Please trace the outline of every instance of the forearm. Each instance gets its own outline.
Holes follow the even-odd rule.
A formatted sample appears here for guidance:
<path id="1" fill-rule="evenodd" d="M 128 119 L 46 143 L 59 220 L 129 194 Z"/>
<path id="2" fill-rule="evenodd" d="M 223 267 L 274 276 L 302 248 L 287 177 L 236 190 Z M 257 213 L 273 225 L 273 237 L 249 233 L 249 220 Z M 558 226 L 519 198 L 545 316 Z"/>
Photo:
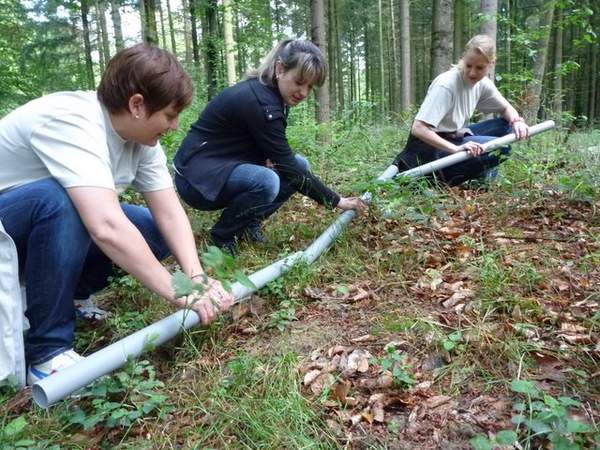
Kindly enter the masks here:
<path id="1" fill-rule="evenodd" d="M 508 122 L 512 124 L 513 123 L 517 120 L 522 120 L 522 119 L 519 114 L 513 106 L 509 104 L 508 103 L 502 113 L 502 117 Z"/>
<path id="2" fill-rule="evenodd" d="M 415 121 L 411 130 L 411 132 L 415 137 L 428 144 L 436 148 L 446 150 L 450 152 L 456 152 L 460 150 L 459 146 L 456 145 L 444 139 L 432 130 L 429 126 L 424 123 Z"/>
<path id="3" fill-rule="evenodd" d="M 126 219 L 111 223 L 108 223 L 98 231 L 91 231 L 91 237 L 106 256 L 122 269 L 137 279 L 146 287 L 153 292 L 170 301 L 174 301 L 174 292 L 171 282 L 171 275 L 166 269 L 156 258 L 140 232 L 132 223 Z"/>

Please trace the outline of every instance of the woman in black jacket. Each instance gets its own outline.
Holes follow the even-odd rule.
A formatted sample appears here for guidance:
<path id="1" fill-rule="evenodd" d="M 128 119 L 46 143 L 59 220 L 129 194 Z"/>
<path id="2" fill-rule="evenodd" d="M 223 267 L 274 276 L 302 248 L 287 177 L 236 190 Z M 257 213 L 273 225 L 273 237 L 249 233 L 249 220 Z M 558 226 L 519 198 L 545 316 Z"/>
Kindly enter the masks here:
<path id="1" fill-rule="evenodd" d="M 259 68 L 250 73 L 246 79 L 224 90 L 207 105 L 189 131 L 175 157 L 175 182 L 180 195 L 186 203 L 199 210 L 224 210 L 219 220 L 211 229 L 211 238 L 217 246 L 233 252 L 236 240 L 245 238 L 256 241 L 264 241 L 260 222 L 276 211 L 293 193 L 297 191 L 330 208 L 365 210 L 366 206 L 358 197 L 341 197 L 312 174 L 306 159 L 293 153 L 286 138 L 287 110 L 305 100 L 313 86 L 322 86 L 327 72 L 327 66 L 320 49 L 310 42 L 301 40 L 284 40 L 272 50 Z"/>

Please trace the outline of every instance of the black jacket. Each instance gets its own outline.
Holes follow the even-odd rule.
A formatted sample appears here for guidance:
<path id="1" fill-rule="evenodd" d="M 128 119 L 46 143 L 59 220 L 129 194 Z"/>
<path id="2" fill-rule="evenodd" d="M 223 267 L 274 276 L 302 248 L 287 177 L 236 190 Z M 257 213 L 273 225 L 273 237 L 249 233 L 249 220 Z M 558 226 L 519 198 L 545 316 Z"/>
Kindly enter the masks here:
<path id="1" fill-rule="evenodd" d="M 305 171 L 297 162 L 287 140 L 285 131 L 287 124 L 287 108 L 277 89 L 260 83 L 257 79 L 248 79 L 223 90 L 220 94 L 210 101 L 200 115 L 198 121 L 193 124 L 175 156 L 174 163 L 177 173 L 184 178 L 208 200 L 216 199 L 234 168 L 245 163 L 264 165 L 267 157 L 273 162 L 278 173 L 298 191 L 320 203 L 333 208 L 339 203 L 340 196 L 327 187 L 309 171 Z"/>

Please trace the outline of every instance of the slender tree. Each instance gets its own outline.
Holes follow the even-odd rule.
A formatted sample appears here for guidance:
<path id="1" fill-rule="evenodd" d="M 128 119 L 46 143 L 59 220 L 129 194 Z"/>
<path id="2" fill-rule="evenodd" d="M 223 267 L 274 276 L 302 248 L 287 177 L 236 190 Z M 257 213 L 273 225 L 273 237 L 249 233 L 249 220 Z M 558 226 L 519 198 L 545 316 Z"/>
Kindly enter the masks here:
<path id="1" fill-rule="evenodd" d="M 400 18 L 400 39 L 401 69 L 401 84 L 402 88 L 401 93 L 401 107 L 402 111 L 407 111 L 409 108 L 413 100 L 412 92 L 411 69 L 412 68 L 411 55 L 410 15 L 409 0 L 399 0 Z"/>
<path id="2" fill-rule="evenodd" d="M 207 87 L 207 96 L 208 100 L 212 99 L 217 93 L 217 78 L 218 56 L 217 45 L 218 37 L 217 14 L 217 0 L 207 0 L 204 7 L 203 36 L 203 43 L 205 67 Z"/>
<path id="3" fill-rule="evenodd" d="M 562 113 L 562 99 L 563 95 L 562 90 L 562 73 L 563 51 L 563 38 L 562 15 L 562 10 L 559 6 L 555 12 L 555 23 L 554 56 L 554 89 L 553 108 L 556 115 L 556 120 L 560 122 L 560 118 Z"/>
<path id="4" fill-rule="evenodd" d="M 536 42 L 536 52 L 533 65 L 533 78 L 525 92 L 525 107 L 523 112 L 527 122 L 533 122 L 536 118 L 541 104 L 540 99 L 545 70 L 546 60 L 548 49 L 549 37 L 552 21 L 554 11 L 555 1 L 551 0 L 545 4 L 543 0 L 538 0 L 539 7 L 531 18 L 531 23 L 538 23 L 539 37 Z"/>
<path id="5" fill-rule="evenodd" d="M 187 0 L 189 8 L 189 23 L 191 38 L 191 48 L 192 52 L 193 62 L 196 68 L 199 67 L 200 62 L 199 47 L 198 36 L 197 31 L 196 0 Z M 186 49 L 186 59 L 187 57 L 187 47 Z"/>
<path id="6" fill-rule="evenodd" d="M 114 33 L 115 45 L 117 52 L 124 48 L 124 43 L 121 17 L 119 9 L 119 4 L 118 0 L 110 0 L 111 10 L 111 16 L 113 25 Z"/>
<path id="7" fill-rule="evenodd" d="M 81 0 L 81 14 L 82 24 L 83 34 L 82 32 L 84 42 L 86 70 L 88 89 L 95 89 L 95 81 L 94 77 L 93 64 L 91 54 L 92 52 L 90 36 L 89 21 L 88 22 L 89 7 L 88 0 Z"/>
<path id="8" fill-rule="evenodd" d="M 327 37 L 325 17 L 325 7 L 324 0 L 311 0 L 312 33 L 311 34 L 313 42 L 319 47 L 327 60 Z M 315 90 L 316 104 L 316 119 L 318 123 L 325 123 L 330 121 L 330 114 L 329 91 L 328 81 L 326 80 L 323 86 Z M 321 137 L 327 140 L 327 134 Z"/>
<path id="9" fill-rule="evenodd" d="M 236 81 L 235 49 L 235 45 L 233 37 L 233 27 L 232 20 L 233 22 L 231 0 L 223 0 L 223 22 L 226 64 L 227 74 L 227 81 L 229 85 L 233 85 Z"/>
<path id="10" fill-rule="evenodd" d="M 457 61 L 459 60 L 465 45 L 465 16 L 466 12 L 465 7 L 465 0 L 455 0 L 454 5 L 453 18 L 454 16 L 453 31 L 453 61 Z"/>
<path id="11" fill-rule="evenodd" d="M 142 0 L 143 14 L 143 19 L 142 28 L 144 31 L 143 35 L 144 37 L 144 41 L 151 44 L 158 44 L 158 36 L 156 18 L 156 7 L 155 0 Z"/>
<path id="12" fill-rule="evenodd" d="M 452 0 L 433 0 L 432 38 L 431 47 L 431 78 L 435 77 L 449 68 L 451 63 L 453 35 L 452 34 L 452 24 L 451 20 L 452 14 Z"/>
<path id="13" fill-rule="evenodd" d="M 167 46 L 166 29 L 163 11 L 162 4 L 162 0 L 158 0 L 158 8 L 159 16 L 160 28 L 162 41 L 162 45 L 166 50 Z"/>
<path id="14" fill-rule="evenodd" d="M 481 18 L 480 33 L 487 35 L 496 43 L 497 35 L 497 22 L 498 4 L 498 0 L 481 0 L 480 8 L 481 12 Z M 493 65 L 489 73 L 489 77 L 493 80 L 495 79 L 495 65 Z"/>
<path id="15" fill-rule="evenodd" d="M 167 10 L 167 15 L 169 26 L 169 30 L 171 45 L 171 50 L 173 54 L 177 56 L 177 50 L 175 34 L 175 30 L 170 0 L 166 0 Z M 187 35 L 185 38 L 187 39 Z"/>

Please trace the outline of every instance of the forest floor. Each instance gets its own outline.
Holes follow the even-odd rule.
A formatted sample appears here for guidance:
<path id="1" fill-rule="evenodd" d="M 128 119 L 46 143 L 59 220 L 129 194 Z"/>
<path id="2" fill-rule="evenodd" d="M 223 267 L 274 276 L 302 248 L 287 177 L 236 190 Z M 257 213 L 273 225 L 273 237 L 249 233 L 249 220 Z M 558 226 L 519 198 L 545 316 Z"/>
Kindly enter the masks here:
<path id="1" fill-rule="evenodd" d="M 4 389 L 0 398 L 0 448 L 334 448 L 373 449 L 598 448 L 600 444 L 600 193 L 598 182 L 600 154 L 584 150 L 600 140 L 598 131 L 571 136 L 567 144 L 561 133 L 548 133 L 514 147 L 515 156 L 505 163 L 495 184 L 446 189 L 419 182 L 374 185 L 367 182 L 388 164 L 400 141 L 391 127 L 369 134 L 377 137 L 364 140 L 359 134 L 335 140 L 326 159 L 316 147 L 307 150 L 310 161 L 321 160 L 313 169 L 345 192 L 369 188 L 379 193 L 369 213 L 353 221 L 344 235 L 312 267 L 300 266 L 262 290 L 210 327 L 194 329 L 97 384 L 45 411 L 32 405 L 28 391 L 16 393 Z M 264 227 L 270 241 L 263 245 L 242 244 L 234 266 L 249 273 L 311 243 L 336 216 L 297 195 Z M 128 277 L 122 277 L 99 298 L 112 315 L 104 324 L 78 324 L 76 349 L 86 355 L 162 317 L 169 309 Z M 215 215 L 190 212 L 199 242 L 204 242 Z"/>

